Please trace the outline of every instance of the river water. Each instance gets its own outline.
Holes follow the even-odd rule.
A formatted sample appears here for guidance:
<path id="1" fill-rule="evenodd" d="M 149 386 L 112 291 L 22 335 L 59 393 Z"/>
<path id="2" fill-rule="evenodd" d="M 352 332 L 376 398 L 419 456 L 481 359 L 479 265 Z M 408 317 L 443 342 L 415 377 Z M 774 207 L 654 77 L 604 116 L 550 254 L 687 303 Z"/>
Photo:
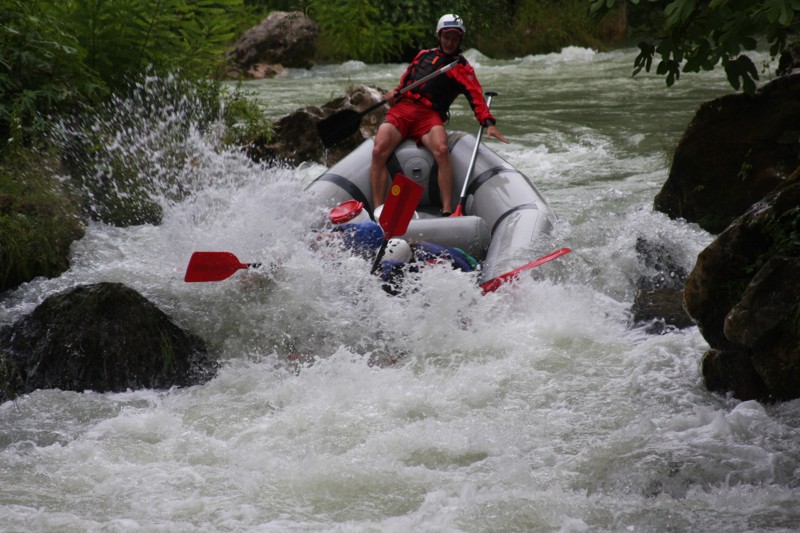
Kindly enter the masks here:
<path id="1" fill-rule="evenodd" d="M 570 246 L 573 253 L 538 268 L 541 275 L 482 298 L 471 275 L 427 269 L 415 290 L 398 299 L 383 293 L 361 260 L 309 248 L 309 229 L 321 213 L 308 204 L 304 186 L 325 169 L 311 162 L 296 168 L 260 168 L 191 129 L 182 142 L 195 156 L 178 173 L 189 196 L 180 201 L 165 201 L 164 224 L 120 229 L 94 223 L 73 249 L 73 268 L 57 279 L 30 282 L 0 300 L 0 325 L 27 314 L 47 296 L 80 283 L 118 280 L 144 293 L 183 326 L 203 336 L 224 364 L 217 377 L 205 385 L 182 389 L 109 394 L 39 391 L 0 406 L 0 531 L 429 531 L 433 532 L 536 531 L 800 531 L 800 401 L 765 406 L 706 392 L 698 367 L 707 345 L 696 328 L 652 336 L 628 324 L 637 278 L 651 274 L 633 249 L 639 237 L 662 245 L 688 270 L 712 237 L 696 226 L 652 212 L 652 200 L 667 177 L 671 151 L 701 102 L 731 92 L 721 72 L 687 76 L 669 90 L 656 76 L 629 77 L 635 50 L 606 53 L 570 48 L 556 54 L 499 62 L 468 51 L 485 89 L 499 92 L 492 107 L 510 144 L 486 143 L 535 181 L 559 217 L 554 246 Z M 347 64 L 289 71 L 285 78 L 247 83 L 275 117 L 305 105 L 325 103 L 350 82 L 392 87 L 404 66 Z M 261 276 L 242 272 L 220 283 L 185 284 L 181 277 L 194 250 L 226 250 L 269 266 Z M 178 110 L 164 110 L 163 120 L 122 131 L 113 148 L 168 165 L 153 137 L 166 124 L 182 120 Z M 462 98 L 454 108 L 450 128 L 478 131 Z"/>

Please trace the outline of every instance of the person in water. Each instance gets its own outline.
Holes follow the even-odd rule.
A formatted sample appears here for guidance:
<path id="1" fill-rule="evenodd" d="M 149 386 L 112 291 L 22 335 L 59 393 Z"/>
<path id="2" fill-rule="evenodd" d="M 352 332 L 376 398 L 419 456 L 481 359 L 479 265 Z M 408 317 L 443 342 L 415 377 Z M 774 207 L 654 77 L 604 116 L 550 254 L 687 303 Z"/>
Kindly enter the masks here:
<path id="1" fill-rule="evenodd" d="M 425 266 L 439 264 L 450 264 L 452 268 L 466 272 L 473 272 L 478 266 L 478 261 L 458 247 L 448 247 L 425 241 L 413 241 L 409 243 L 401 239 L 393 238 L 388 241 L 385 252 L 377 272 L 384 284 L 382 286 L 385 291 L 394 295 L 399 293 L 401 284 L 407 273 L 417 273 Z M 357 223 L 347 223 L 335 226 L 331 234 L 340 236 L 344 246 L 366 259 L 372 259 L 381 245 L 383 238 L 383 232 L 379 224 L 370 220 Z"/>
<path id="2" fill-rule="evenodd" d="M 463 21 L 458 15 L 448 14 L 440 18 L 436 27 L 437 48 L 421 50 L 407 68 L 396 88 L 386 93 L 385 99 L 392 105 L 375 136 L 370 171 L 370 184 L 375 208 L 383 204 L 386 196 L 388 183 L 387 162 L 394 150 L 404 139 L 411 138 L 431 151 L 438 167 L 438 183 L 441 195 L 443 217 L 452 214 L 453 174 L 444 122 L 448 119 L 450 106 L 460 93 L 465 96 L 479 123 L 486 128 L 486 135 L 509 143 L 495 126 L 496 121 L 485 102 L 482 88 L 472 67 L 461 53 L 460 46 L 466 30 Z M 443 74 L 397 97 L 397 93 L 406 86 L 457 60 L 458 64 Z"/>

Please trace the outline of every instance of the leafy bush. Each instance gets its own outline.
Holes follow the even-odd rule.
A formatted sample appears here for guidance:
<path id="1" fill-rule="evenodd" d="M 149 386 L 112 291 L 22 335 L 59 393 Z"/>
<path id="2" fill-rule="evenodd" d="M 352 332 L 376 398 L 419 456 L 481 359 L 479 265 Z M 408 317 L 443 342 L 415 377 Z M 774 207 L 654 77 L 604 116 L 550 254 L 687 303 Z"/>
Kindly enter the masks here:
<path id="1" fill-rule="evenodd" d="M 481 52 L 493 57 L 518 57 L 538 53 L 548 53 L 557 52 L 567 46 L 582 46 L 601 48 L 605 46 L 598 37 L 598 29 L 592 24 L 587 11 L 586 0 L 563 0 L 556 2 L 548 0 L 522 0 L 516 3 L 514 13 L 506 11 L 494 15 L 494 27 L 480 31 L 476 45 Z M 502 34 L 503 38 L 497 39 L 498 33 Z"/>
<path id="2" fill-rule="evenodd" d="M 137 0 L 115 1 L 75 0 L 70 2 L 55 2 L 58 16 L 85 51 L 85 63 L 113 88 L 125 87 L 131 76 L 136 76 L 149 67 L 160 74 L 180 67 L 184 76 L 201 78 L 211 75 L 221 65 L 226 47 L 236 38 L 237 18 L 244 13 L 242 0 Z"/>
<path id="3" fill-rule="evenodd" d="M 464 47 L 474 46 L 480 34 L 487 31 L 497 41 L 497 22 L 508 20 L 512 15 L 512 3 L 499 0 L 485 0 L 479 3 L 466 0 L 445 1 L 441 0 L 424 1 L 420 0 L 304 0 L 300 5 L 321 27 L 320 58 L 338 61 L 352 59 L 368 62 L 390 62 L 410 59 L 410 55 L 423 48 L 435 46 L 435 27 L 438 20 L 443 14 L 454 13 L 463 17 L 467 25 Z M 544 3 L 550 0 L 537 0 Z"/>
<path id="4" fill-rule="evenodd" d="M 28 150 L 14 152 L 6 164 L 0 164 L 0 244 L 0 291 L 8 289 L 39 276 L 56 276 L 69 267 L 68 256 L 71 243 L 84 233 L 77 196 L 69 187 L 68 183 L 58 178 L 60 170 L 57 158 L 52 155 Z"/>
<path id="5" fill-rule="evenodd" d="M 105 93 L 105 88 L 91 69 L 84 64 L 85 53 L 73 36 L 68 33 L 64 24 L 55 15 L 44 10 L 41 2 L 31 2 L 27 0 L 5 0 L 0 7 L 0 68 L 0 141 L 18 146 L 39 142 L 49 127 L 49 116 L 69 111 L 97 98 Z M 0 146 L 1 153 L 9 146 Z"/>
<path id="6" fill-rule="evenodd" d="M 251 99 L 237 88 L 232 94 L 227 94 L 223 97 L 222 114 L 225 126 L 223 141 L 224 145 L 243 146 L 248 146 L 254 143 L 267 144 L 272 136 L 272 123 L 266 116 L 261 106 L 255 99 Z"/>

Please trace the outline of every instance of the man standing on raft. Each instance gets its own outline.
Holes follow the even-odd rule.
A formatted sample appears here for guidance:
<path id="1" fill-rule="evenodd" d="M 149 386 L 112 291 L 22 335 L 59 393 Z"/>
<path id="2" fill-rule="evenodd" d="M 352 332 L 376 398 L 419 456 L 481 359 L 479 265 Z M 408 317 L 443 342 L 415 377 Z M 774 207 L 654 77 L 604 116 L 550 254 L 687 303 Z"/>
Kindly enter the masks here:
<path id="1" fill-rule="evenodd" d="M 508 143 L 495 126 L 496 122 L 484 100 L 482 88 L 471 66 L 461 53 L 460 48 L 465 29 L 462 19 L 458 15 L 446 14 L 439 19 L 436 29 L 438 48 L 420 51 L 402 76 L 399 85 L 384 96 L 392 105 L 375 137 L 370 172 L 370 181 L 375 209 L 383 204 L 386 196 L 388 180 L 386 164 L 391 154 L 404 139 L 411 138 L 431 151 L 438 166 L 438 182 L 441 195 L 443 217 L 452 214 L 453 175 L 444 123 L 448 118 L 449 109 L 458 94 L 464 94 L 479 123 L 486 128 L 486 135 Z M 411 90 L 405 92 L 396 101 L 396 94 L 404 87 L 450 63 L 458 59 L 458 64 L 450 70 Z"/>

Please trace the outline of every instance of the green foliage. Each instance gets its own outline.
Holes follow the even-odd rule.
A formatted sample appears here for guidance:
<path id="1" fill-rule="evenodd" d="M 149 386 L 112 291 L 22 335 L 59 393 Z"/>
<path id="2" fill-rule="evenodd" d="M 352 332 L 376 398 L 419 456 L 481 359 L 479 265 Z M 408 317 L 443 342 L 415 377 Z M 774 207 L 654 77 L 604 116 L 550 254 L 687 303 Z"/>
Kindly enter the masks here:
<path id="1" fill-rule="evenodd" d="M 321 48 L 330 50 L 332 59 L 354 59 L 370 62 L 381 62 L 403 51 L 403 47 L 412 43 L 421 30 L 419 23 L 391 22 L 382 17 L 382 0 L 342 0 L 337 2 L 331 1 L 312 1 L 307 6 L 310 16 L 319 24 L 323 33 L 322 38 L 323 42 Z"/>
<path id="2" fill-rule="evenodd" d="M 242 0 L 127 0 L 123 2 L 116 0 L 71 0 L 57 4 L 56 12 L 86 53 L 86 62 L 106 83 L 115 88 L 124 86 L 132 75 L 136 75 L 149 67 L 160 73 L 180 67 L 186 76 L 208 77 L 220 66 L 225 49 L 236 36 L 237 16 L 244 13 Z"/>
<path id="3" fill-rule="evenodd" d="M 319 23 L 322 31 L 320 41 L 321 58 L 338 61 L 352 59 L 368 62 L 386 62 L 407 59 L 408 54 L 435 45 L 435 25 L 441 16 L 448 13 L 454 13 L 463 17 L 468 25 L 463 47 L 474 46 L 482 32 L 488 32 L 497 40 L 497 24 L 501 21 L 507 24 L 513 13 L 513 3 L 500 0 L 486 0 L 479 3 L 466 0 L 443 1 L 399 0 L 304 0 L 298 5 Z M 541 3 L 549 3 L 551 0 L 532 0 Z"/>
<path id="4" fill-rule="evenodd" d="M 42 275 L 55 277 L 69 267 L 68 258 L 70 244 L 82 235 L 83 229 L 77 197 L 58 176 L 59 166 L 55 157 L 30 150 L 16 151 L 8 162 L 0 166 L 0 250 L 0 292 Z"/>
<path id="5" fill-rule="evenodd" d="M 650 38 L 639 44 L 640 52 L 634 63 L 634 76 L 643 70 L 649 72 L 656 55 L 660 58 L 655 73 L 665 76 L 667 86 L 671 86 L 679 79 L 681 72 L 696 72 L 713 69 L 721 63 L 732 87 L 751 93 L 755 91 L 755 81 L 759 79 L 758 70 L 753 62 L 745 52 L 755 50 L 758 38 L 763 37 L 770 46 L 771 56 L 776 57 L 785 49 L 790 38 L 800 27 L 800 0 L 651 0 L 645 3 L 638 0 L 589 0 L 589 11 L 596 20 L 612 10 L 627 7 L 635 18 L 649 22 L 640 30 Z M 653 11 L 659 16 L 652 18 Z"/>
<path id="6" fill-rule="evenodd" d="M 49 127 L 48 116 L 69 111 L 85 102 L 93 101 L 104 93 L 103 85 L 83 61 L 85 57 L 84 51 L 58 18 L 41 7 L 43 3 L 26 0 L 4 0 L 0 6 L 0 92 L 0 141 L 18 146 L 40 142 Z M 8 147 L 0 145 L 0 153 Z"/>
<path id="7" fill-rule="evenodd" d="M 238 146 L 248 146 L 255 143 L 267 144 L 272 134 L 272 124 L 259 103 L 254 99 L 248 98 L 246 94 L 236 89 L 232 94 L 224 96 L 223 113 L 223 119 L 226 127 L 223 139 L 224 144 Z"/>
<path id="8" fill-rule="evenodd" d="M 183 76 L 200 79 L 214 76 L 224 64 L 224 52 L 235 38 L 243 20 L 252 20 L 253 15 L 241 0 L 71 0 L 48 1 L 3 0 L 0 5 L 0 141 L 29 145 L 42 140 L 52 121 L 65 113 L 84 112 L 83 106 L 93 106 L 112 93 L 125 92 L 132 82 L 147 70 L 162 76 L 180 67 Z M 2 144 L 0 154 L 8 147 Z"/>
<path id="9" fill-rule="evenodd" d="M 492 17 L 492 27 L 484 29 L 479 26 L 477 46 L 483 53 L 495 57 L 517 57 L 535 53 L 559 52 L 563 47 L 572 45 L 599 48 L 603 46 L 597 36 L 597 32 L 586 12 L 585 0 L 561 0 L 557 2 L 537 0 L 518 0 L 512 13 L 509 6 L 494 11 Z M 502 35 L 503 39 L 498 39 L 498 29 Z"/>

